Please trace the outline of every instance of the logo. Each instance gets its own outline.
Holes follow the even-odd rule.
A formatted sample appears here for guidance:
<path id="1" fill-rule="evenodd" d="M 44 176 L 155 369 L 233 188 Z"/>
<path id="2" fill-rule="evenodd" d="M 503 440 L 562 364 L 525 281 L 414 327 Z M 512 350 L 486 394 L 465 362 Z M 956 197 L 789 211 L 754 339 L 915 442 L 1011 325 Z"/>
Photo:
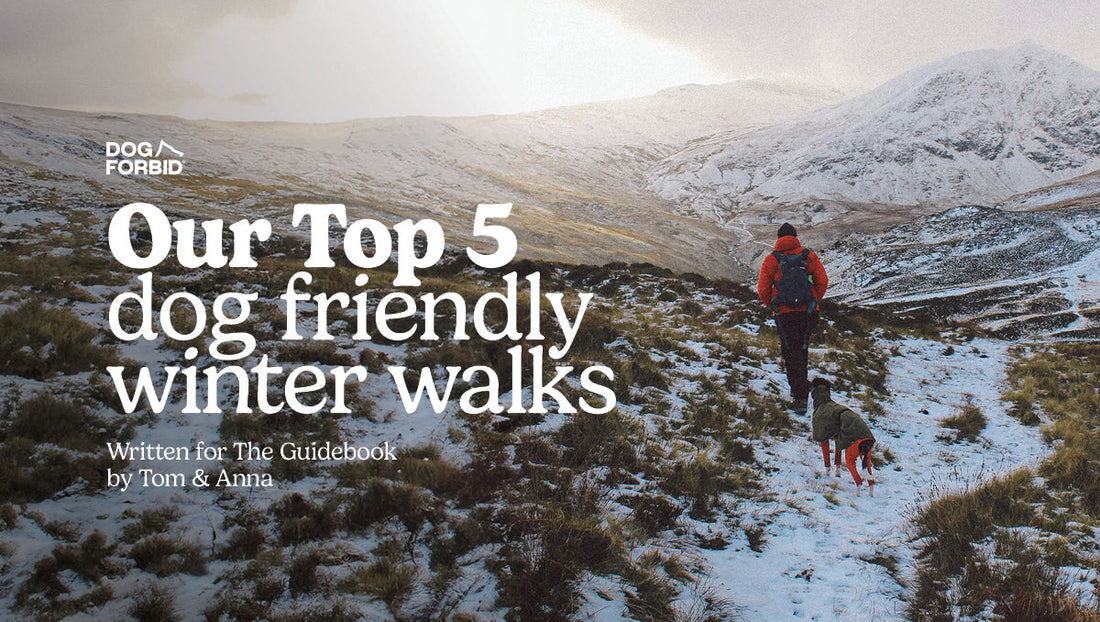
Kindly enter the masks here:
<path id="1" fill-rule="evenodd" d="M 183 169 L 183 153 L 173 147 L 164 140 L 160 140 L 155 150 L 151 142 L 107 142 L 105 171 L 108 176 L 114 173 L 126 176 L 131 175 L 179 175 Z"/>

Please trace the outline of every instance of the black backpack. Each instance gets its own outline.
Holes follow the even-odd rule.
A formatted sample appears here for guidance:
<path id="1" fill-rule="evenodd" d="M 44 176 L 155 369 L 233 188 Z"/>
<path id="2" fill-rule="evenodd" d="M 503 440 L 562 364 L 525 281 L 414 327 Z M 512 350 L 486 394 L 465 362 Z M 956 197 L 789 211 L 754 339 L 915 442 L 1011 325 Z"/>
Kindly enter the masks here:
<path id="1" fill-rule="evenodd" d="M 776 251 L 771 254 L 778 260 L 780 272 L 780 278 L 776 283 L 776 294 L 772 301 L 772 308 L 776 309 L 781 304 L 788 307 L 807 306 L 807 312 L 812 312 L 816 306 L 816 300 L 813 295 L 811 279 L 807 272 L 807 261 L 810 250 L 805 249 L 799 254 L 789 255 Z"/>

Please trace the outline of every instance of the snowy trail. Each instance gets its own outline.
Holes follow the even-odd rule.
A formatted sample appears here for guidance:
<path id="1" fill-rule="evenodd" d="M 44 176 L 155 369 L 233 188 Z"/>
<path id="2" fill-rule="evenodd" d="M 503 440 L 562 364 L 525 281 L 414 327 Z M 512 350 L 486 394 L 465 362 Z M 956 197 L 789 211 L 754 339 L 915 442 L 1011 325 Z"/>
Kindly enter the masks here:
<path id="1" fill-rule="evenodd" d="M 892 358 L 888 386 L 892 400 L 884 405 L 886 412 L 870 423 L 878 441 L 876 453 L 888 448 L 897 458 L 877 473 L 881 482 L 871 496 L 866 489 L 858 492 L 846 470 L 839 479 L 824 470 L 818 446 L 808 440 L 808 422 L 805 434 L 763 450 L 766 464 L 775 469 L 765 487 L 775 493 L 775 501 L 755 509 L 754 516 L 764 528 L 762 552 L 753 552 L 743 540 L 723 551 L 706 551 L 713 568 L 715 589 L 742 608 L 741 617 L 746 620 L 895 620 L 904 618 L 904 588 L 887 569 L 889 557 L 896 560 L 895 576 L 910 577 L 916 552 L 907 522 L 917 505 L 935 490 L 935 496 L 973 483 L 988 476 L 1037 463 L 1045 451 L 1036 429 L 1023 426 L 1007 414 L 1000 400 L 1009 343 L 977 340 L 946 356 L 942 342 L 911 340 L 902 342 L 900 356 Z M 977 443 L 949 443 L 936 439 L 947 432 L 938 421 L 958 411 L 968 395 L 990 420 Z M 837 400 L 859 411 L 859 403 L 838 395 Z"/>

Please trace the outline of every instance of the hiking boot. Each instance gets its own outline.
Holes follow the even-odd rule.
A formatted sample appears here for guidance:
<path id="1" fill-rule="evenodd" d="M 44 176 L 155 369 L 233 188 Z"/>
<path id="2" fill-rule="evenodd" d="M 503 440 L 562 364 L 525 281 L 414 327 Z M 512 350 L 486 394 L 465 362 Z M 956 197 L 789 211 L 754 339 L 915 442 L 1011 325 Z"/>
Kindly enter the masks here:
<path id="1" fill-rule="evenodd" d="M 807 411 L 808 407 L 808 402 L 806 398 L 799 399 L 794 399 L 792 405 L 792 409 L 795 413 L 804 415 Z"/>

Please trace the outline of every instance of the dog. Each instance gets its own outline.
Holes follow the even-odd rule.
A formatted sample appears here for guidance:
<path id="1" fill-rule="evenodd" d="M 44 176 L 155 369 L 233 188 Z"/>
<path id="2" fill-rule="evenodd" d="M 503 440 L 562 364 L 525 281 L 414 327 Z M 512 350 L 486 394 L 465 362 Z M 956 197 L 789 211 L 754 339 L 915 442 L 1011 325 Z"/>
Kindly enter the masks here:
<path id="1" fill-rule="evenodd" d="M 834 439 L 836 473 L 839 477 L 842 453 L 844 456 L 844 462 L 858 489 L 866 479 L 869 487 L 875 484 L 871 461 L 871 452 L 875 443 L 874 436 L 865 421 L 852 410 L 832 400 L 831 395 L 831 383 L 823 378 L 815 378 L 811 384 L 811 392 L 814 408 L 812 417 L 813 441 L 820 444 L 826 470 L 830 469 L 830 458 L 829 441 Z M 861 461 L 867 478 L 861 477 L 858 471 L 857 463 Z"/>

